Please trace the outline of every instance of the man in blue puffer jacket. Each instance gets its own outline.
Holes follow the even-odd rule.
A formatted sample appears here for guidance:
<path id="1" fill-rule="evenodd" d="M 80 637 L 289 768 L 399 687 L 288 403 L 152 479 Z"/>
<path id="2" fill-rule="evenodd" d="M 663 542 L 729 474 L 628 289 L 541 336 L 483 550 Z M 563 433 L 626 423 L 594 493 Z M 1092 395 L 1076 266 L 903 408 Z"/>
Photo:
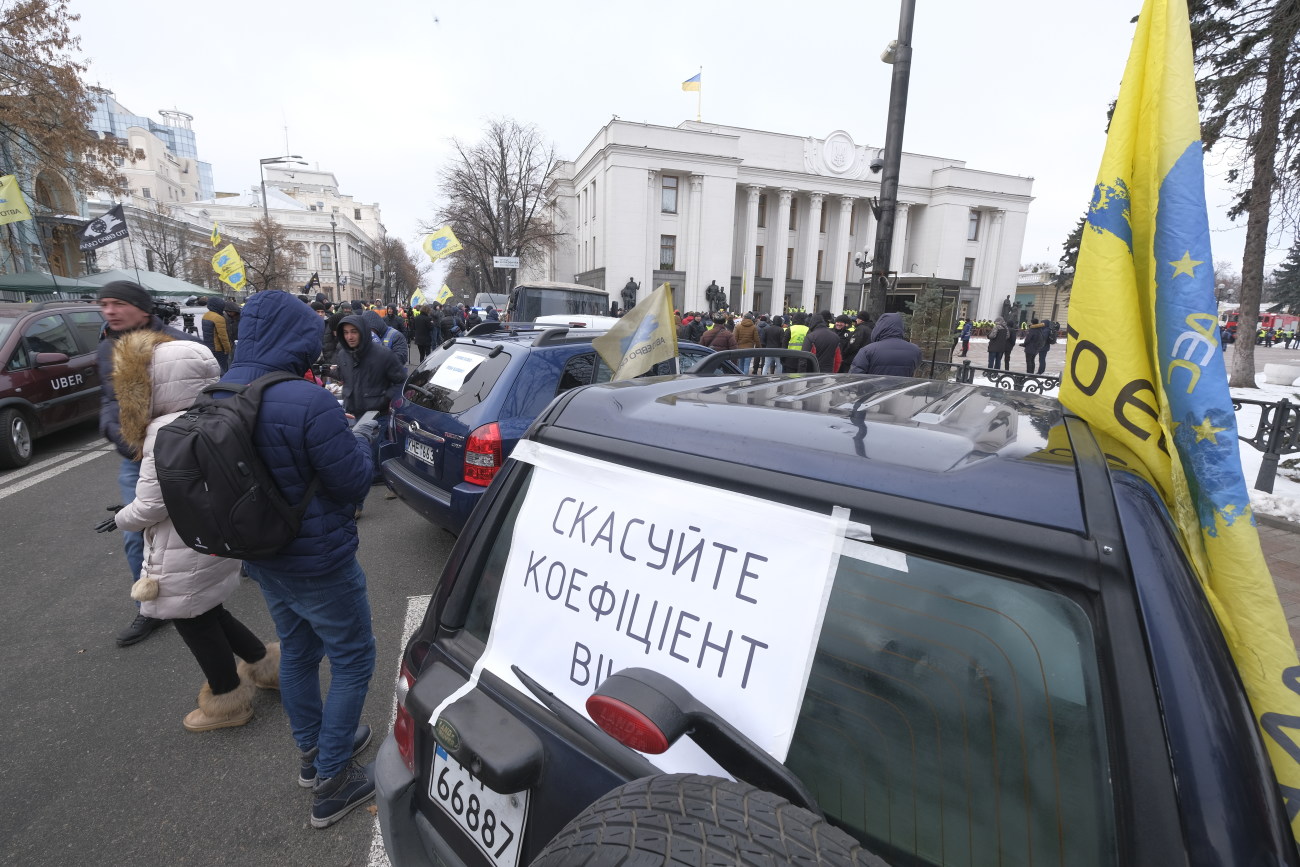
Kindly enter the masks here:
<path id="1" fill-rule="evenodd" d="M 350 430 L 342 408 L 328 391 L 301 378 L 321 353 L 324 322 L 295 296 L 279 291 L 257 292 L 242 310 L 239 356 L 221 382 L 245 384 L 274 371 L 289 371 L 301 379 L 272 385 L 264 394 L 253 439 L 260 455 L 289 503 L 300 503 L 312 479 L 319 478 L 318 492 L 307 507 L 298 537 L 273 557 L 246 563 L 249 576 L 260 585 L 281 641 L 280 692 L 302 758 L 298 784 L 313 787 L 312 826 L 323 829 L 374 796 L 373 777 L 351 759 L 369 742 L 370 728 L 358 724 L 375 664 L 375 646 L 365 576 L 355 556 L 359 544 L 353 506 L 368 492 L 372 473 L 370 440 L 378 433 L 374 421 Z M 318 667 L 323 655 L 330 659 L 330 688 L 322 702 Z"/>

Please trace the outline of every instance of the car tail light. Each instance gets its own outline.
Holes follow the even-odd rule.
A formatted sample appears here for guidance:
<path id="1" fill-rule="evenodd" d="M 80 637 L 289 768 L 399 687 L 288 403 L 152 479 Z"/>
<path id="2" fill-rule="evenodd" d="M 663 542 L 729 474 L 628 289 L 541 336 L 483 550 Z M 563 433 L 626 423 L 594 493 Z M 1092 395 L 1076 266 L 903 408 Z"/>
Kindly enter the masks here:
<path id="1" fill-rule="evenodd" d="M 625 702 L 604 695 L 594 694 L 587 699 L 585 707 L 589 715 L 599 728 L 629 748 L 648 754 L 660 754 L 666 751 L 670 745 L 668 738 L 647 716 Z"/>
<path id="2" fill-rule="evenodd" d="M 415 721 L 404 705 L 410 689 L 414 683 L 414 678 L 404 661 L 396 685 L 396 716 L 394 726 L 394 736 L 401 758 L 408 769 L 413 773 L 415 769 L 414 752 Z"/>
<path id="3" fill-rule="evenodd" d="M 466 444 L 464 464 L 464 481 L 474 484 L 485 486 L 489 485 L 503 464 L 503 447 L 498 423 L 493 422 L 480 427 L 471 433 Z"/>

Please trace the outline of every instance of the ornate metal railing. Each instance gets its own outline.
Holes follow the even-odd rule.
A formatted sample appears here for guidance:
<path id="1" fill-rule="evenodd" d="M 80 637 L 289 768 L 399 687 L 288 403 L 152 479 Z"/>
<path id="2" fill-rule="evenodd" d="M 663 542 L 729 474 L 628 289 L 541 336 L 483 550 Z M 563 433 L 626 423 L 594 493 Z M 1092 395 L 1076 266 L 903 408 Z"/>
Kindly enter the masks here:
<path id="1" fill-rule="evenodd" d="M 939 361 L 924 361 L 921 366 L 921 374 L 933 379 L 938 378 L 947 378 L 957 382 L 972 384 L 990 385 L 1001 389 L 1022 391 L 1028 393 L 1041 394 L 1060 386 L 1060 375 L 1045 374 L 1034 374 L 975 366 L 969 360 L 959 364 Z"/>
<path id="2" fill-rule="evenodd" d="M 1300 405 L 1294 405 L 1286 397 L 1274 403 L 1233 397 L 1233 410 L 1238 412 L 1247 406 L 1260 407 L 1260 417 L 1253 436 L 1240 436 L 1238 438 L 1264 454 L 1254 488 L 1272 494 L 1280 456 L 1300 451 Z"/>

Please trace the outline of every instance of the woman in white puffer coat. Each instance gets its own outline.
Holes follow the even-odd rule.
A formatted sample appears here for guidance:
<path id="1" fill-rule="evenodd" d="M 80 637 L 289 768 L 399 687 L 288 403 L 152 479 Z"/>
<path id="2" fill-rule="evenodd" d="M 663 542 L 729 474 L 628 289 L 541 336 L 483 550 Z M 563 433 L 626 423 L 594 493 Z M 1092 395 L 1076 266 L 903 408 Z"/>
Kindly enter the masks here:
<path id="1" fill-rule="evenodd" d="M 163 332 L 141 329 L 121 337 L 114 348 L 113 379 L 120 412 L 122 436 L 142 462 L 134 500 L 116 513 L 115 525 L 124 530 L 144 531 L 144 561 L 140 578 L 132 587 L 131 596 L 141 603 L 141 614 L 172 621 L 207 678 L 198 696 L 198 708 L 184 717 L 183 726 L 192 732 L 246 724 L 253 717 L 252 698 L 257 686 L 278 688 L 279 644 L 266 645 L 222 606 L 239 585 L 240 562 L 199 553 L 186 545 L 175 532 L 162 497 L 152 450 L 158 430 L 184 413 L 203 388 L 219 380 L 221 370 L 211 351 L 199 342 L 175 340 Z"/>

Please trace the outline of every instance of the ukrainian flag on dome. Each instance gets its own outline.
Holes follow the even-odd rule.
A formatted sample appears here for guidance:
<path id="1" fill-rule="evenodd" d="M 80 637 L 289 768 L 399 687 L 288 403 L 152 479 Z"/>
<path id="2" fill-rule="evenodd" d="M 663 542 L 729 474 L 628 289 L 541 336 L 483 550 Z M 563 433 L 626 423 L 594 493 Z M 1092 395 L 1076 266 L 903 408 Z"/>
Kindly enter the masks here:
<path id="1" fill-rule="evenodd" d="M 433 262 L 461 250 L 462 246 L 456 237 L 450 226 L 445 226 L 426 236 L 422 243 L 422 248 Z"/>
<path id="2" fill-rule="evenodd" d="M 1300 838 L 1300 753 L 1294 734 L 1300 721 L 1300 666 L 1280 602 L 1262 552 L 1239 459 L 1236 428 L 1218 327 L 1187 0 L 1146 0 L 1141 12 L 1088 215 L 1069 307 L 1067 362 L 1060 401 L 1138 460 L 1170 509 L 1184 545 L 1232 653 L 1256 715 L 1291 819 L 1293 834 Z"/>
<path id="3" fill-rule="evenodd" d="M 694 76 L 693 76 L 682 83 L 682 91 L 697 91 L 701 90 L 702 80 L 702 73 L 698 73 Z"/>

